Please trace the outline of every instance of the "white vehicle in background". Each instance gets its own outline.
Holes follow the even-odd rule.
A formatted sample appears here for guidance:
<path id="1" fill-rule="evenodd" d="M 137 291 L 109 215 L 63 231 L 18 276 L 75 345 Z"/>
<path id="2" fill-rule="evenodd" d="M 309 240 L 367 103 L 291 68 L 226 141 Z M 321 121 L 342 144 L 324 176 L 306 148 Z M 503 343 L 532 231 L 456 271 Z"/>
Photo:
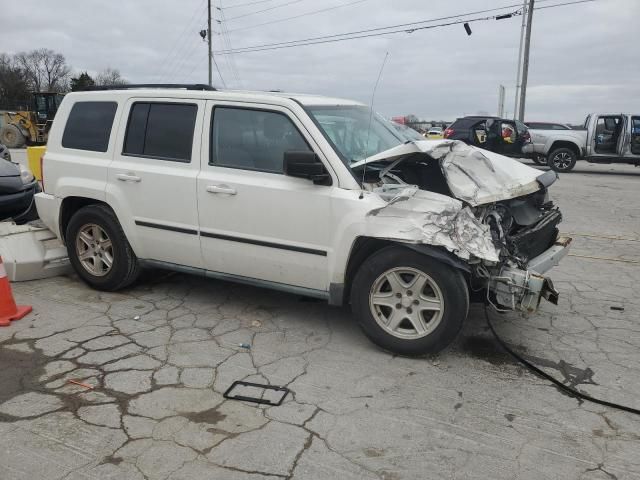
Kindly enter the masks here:
<path id="1" fill-rule="evenodd" d="M 523 148 L 523 153 L 541 163 L 540 158 L 546 159 L 546 163 L 554 170 L 560 172 L 568 172 L 572 170 L 578 160 L 585 160 L 591 163 L 623 163 L 635 165 L 640 165 L 640 114 L 594 114 L 587 116 L 583 129 L 577 130 L 554 127 L 542 130 L 534 128 L 541 122 L 531 122 L 530 132 L 532 143 Z"/>
<path id="2" fill-rule="evenodd" d="M 442 127 L 432 127 L 427 131 L 426 138 L 431 139 L 440 139 L 444 138 L 444 131 Z"/>
<path id="3" fill-rule="evenodd" d="M 542 297 L 557 303 L 558 294 L 544 274 L 568 252 L 569 238 L 559 237 L 557 226 L 563 217 L 546 192 L 556 178 L 555 172 L 541 172 L 515 160 L 456 141 L 410 140 L 366 106 L 349 100 L 286 93 L 219 91 L 198 84 L 173 88 L 130 85 L 116 89 L 70 93 L 64 98 L 52 126 L 43 165 L 44 192 L 37 195 L 37 208 L 43 222 L 66 244 L 71 263 L 81 279 L 94 288 L 113 292 L 134 283 L 141 267 L 152 266 L 326 299 L 332 305 L 349 304 L 367 336 L 385 349 L 408 355 L 439 351 L 455 338 L 467 316 L 471 291 L 504 309 L 535 312 Z"/>

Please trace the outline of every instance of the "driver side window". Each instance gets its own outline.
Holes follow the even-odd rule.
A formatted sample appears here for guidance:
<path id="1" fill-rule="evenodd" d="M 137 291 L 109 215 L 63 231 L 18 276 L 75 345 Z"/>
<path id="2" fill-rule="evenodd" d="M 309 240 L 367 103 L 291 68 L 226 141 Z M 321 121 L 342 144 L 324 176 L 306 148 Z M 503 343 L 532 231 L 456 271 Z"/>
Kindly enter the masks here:
<path id="1" fill-rule="evenodd" d="M 213 111 L 213 123 L 211 131 L 211 150 L 209 164 L 222 167 L 237 168 L 274 173 L 283 173 L 283 159 L 285 151 L 311 151 L 311 149 L 292 121 L 284 114 L 279 112 L 253 109 L 230 107 L 215 107 Z"/>

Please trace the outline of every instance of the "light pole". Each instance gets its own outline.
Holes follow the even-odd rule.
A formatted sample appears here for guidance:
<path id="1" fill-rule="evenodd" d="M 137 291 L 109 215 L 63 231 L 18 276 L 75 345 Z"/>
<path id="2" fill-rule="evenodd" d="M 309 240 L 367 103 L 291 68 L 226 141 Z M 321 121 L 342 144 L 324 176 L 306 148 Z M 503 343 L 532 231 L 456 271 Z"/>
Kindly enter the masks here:
<path id="1" fill-rule="evenodd" d="M 211 0 L 208 0 L 208 24 L 207 29 L 208 51 L 208 82 L 209 86 L 212 86 L 212 32 L 211 26 L 212 22 L 211 15 Z"/>
<path id="2" fill-rule="evenodd" d="M 523 122 L 524 120 L 526 101 L 526 94 L 528 77 L 530 46 L 532 22 L 535 0 L 529 0 L 529 5 L 527 13 L 527 25 L 524 46 L 524 58 L 522 70 L 522 82 L 520 96 L 520 105 L 518 115 L 520 121 Z"/>
<path id="3" fill-rule="evenodd" d="M 520 36 L 518 58 L 517 78 L 516 83 L 515 90 L 514 113 L 514 120 L 516 119 L 518 114 L 519 92 L 520 85 L 521 79 L 522 55 L 524 36 L 525 33 L 526 19 L 527 4 L 528 0 L 524 0 L 522 11 L 522 19 Z"/>

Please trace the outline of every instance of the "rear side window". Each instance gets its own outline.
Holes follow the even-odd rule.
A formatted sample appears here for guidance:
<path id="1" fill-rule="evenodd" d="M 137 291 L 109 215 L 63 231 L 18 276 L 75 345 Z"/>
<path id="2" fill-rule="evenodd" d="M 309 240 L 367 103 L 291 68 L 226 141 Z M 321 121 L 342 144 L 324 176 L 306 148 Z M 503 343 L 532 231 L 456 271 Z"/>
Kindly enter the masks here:
<path id="1" fill-rule="evenodd" d="M 135 102 L 132 106 L 128 123 L 123 151 L 124 155 L 140 156 L 189 163 L 191 159 L 194 131 L 197 112 L 197 106 L 192 104 Z"/>
<path id="2" fill-rule="evenodd" d="M 87 102 L 76 102 L 73 106 L 68 117 L 62 140 L 62 146 L 66 148 L 99 152 L 107 152 L 113 122 L 117 108 L 117 102 L 111 102 L 85 101 Z"/>

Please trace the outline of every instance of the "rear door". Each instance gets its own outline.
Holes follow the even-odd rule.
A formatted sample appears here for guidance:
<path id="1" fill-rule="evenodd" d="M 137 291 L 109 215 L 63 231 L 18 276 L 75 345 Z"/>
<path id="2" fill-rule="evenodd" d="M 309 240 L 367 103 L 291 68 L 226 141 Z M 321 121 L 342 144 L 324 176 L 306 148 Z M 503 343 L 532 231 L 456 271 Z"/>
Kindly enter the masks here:
<path id="1" fill-rule="evenodd" d="M 621 149 L 624 138 L 624 120 L 622 115 L 598 115 L 593 118 L 593 126 L 588 135 L 588 141 L 590 148 L 591 156 L 595 158 L 605 158 L 617 157 Z"/>
<path id="2" fill-rule="evenodd" d="M 628 141 L 625 140 L 625 144 L 623 148 L 625 157 L 630 158 L 635 158 L 640 160 L 640 116 L 629 116 L 629 125 L 626 131 L 626 137 Z"/>
<path id="3" fill-rule="evenodd" d="M 257 279 L 288 286 L 293 286 L 322 291 L 328 291 L 328 260 L 332 254 L 330 246 L 334 229 L 332 225 L 332 195 L 336 187 L 329 185 L 317 185 L 309 180 L 283 175 L 283 155 L 285 151 L 304 151 L 313 150 L 320 155 L 320 150 L 302 124 L 287 108 L 270 105 L 248 104 L 210 101 L 207 108 L 206 120 L 208 132 L 203 138 L 202 168 L 198 181 L 198 202 L 201 245 L 205 269 L 241 279 Z"/>
<path id="4" fill-rule="evenodd" d="M 205 105 L 205 100 L 161 98 L 130 98 L 125 107 L 125 121 L 121 122 L 114 159 L 109 168 L 107 192 L 107 200 L 113 207 L 138 257 L 194 267 L 202 267 L 199 242 L 196 191 L 196 180 L 199 170 L 202 125 Z"/>

